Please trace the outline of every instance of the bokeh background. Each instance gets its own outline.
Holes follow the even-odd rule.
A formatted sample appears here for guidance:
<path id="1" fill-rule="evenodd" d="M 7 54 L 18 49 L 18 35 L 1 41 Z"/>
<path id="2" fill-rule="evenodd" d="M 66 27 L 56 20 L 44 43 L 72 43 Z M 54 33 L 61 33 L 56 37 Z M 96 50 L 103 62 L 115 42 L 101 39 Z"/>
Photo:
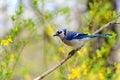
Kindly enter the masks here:
<path id="1" fill-rule="evenodd" d="M 66 57 L 68 53 L 72 50 L 72 48 L 62 43 L 58 37 L 53 37 L 53 35 L 57 30 L 61 28 L 65 28 L 69 30 L 83 32 L 90 34 L 112 20 L 114 20 L 119 13 L 120 9 L 120 0 L 0 0 L 0 80 L 32 80 L 46 71 L 56 64 L 61 60 Z M 56 70 L 47 76 L 46 76 L 44 80 L 120 80 L 120 30 L 120 24 L 110 25 L 108 28 L 103 29 L 100 33 L 111 33 L 113 36 L 106 38 L 98 38 L 92 39 L 86 43 L 84 47 L 80 50 L 69 60 L 64 64 Z M 119 18 L 117 23 L 120 23 Z"/>

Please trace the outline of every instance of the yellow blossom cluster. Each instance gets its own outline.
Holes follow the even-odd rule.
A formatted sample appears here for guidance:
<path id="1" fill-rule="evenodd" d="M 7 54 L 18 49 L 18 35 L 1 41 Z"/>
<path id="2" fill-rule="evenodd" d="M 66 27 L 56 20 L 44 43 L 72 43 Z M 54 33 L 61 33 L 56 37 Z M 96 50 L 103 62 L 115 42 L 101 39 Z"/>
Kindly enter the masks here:
<path id="1" fill-rule="evenodd" d="M 54 31 L 53 26 L 50 25 L 46 27 L 46 31 L 47 35 L 51 36 L 52 34 L 53 36 Z"/>
<path id="2" fill-rule="evenodd" d="M 6 38 L 8 39 L 1 40 L 1 45 L 4 46 L 8 46 L 9 44 L 9 43 L 13 42 L 11 38 L 11 37 Z"/>
<path id="3" fill-rule="evenodd" d="M 88 76 L 84 79 L 95 80 L 105 80 L 105 74 L 104 76 L 105 70 L 107 68 L 103 67 L 97 72 L 91 72 L 87 69 L 89 69 L 86 62 L 82 62 L 81 64 L 82 65 L 78 67 L 78 65 L 76 68 L 72 69 L 71 73 L 68 75 L 68 78 L 69 80 L 74 79 L 80 79 L 81 77 L 81 79 L 86 76 Z"/>
<path id="4" fill-rule="evenodd" d="M 87 66 L 85 62 L 81 63 L 81 66 L 78 67 L 78 66 L 73 69 L 72 70 L 70 74 L 68 75 L 68 79 L 76 79 L 81 78 L 82 75 L 86 76 L 88 74 L 88 70 Z M 82 74 L 81 75 L 81 73 L 82 73 Z"/>
<path id="5" fill-rule="evenodd" d="M 102 55 L 101 50 L 97 50 L 97 58 L 102 58 Z"/>
<path id="6" fill-rule="evenodd" d="M 60 53 L 64 53 L 65 51 L 63 47 L 60 47 L 59 50 Z"/>
<path id="7" fill-rule="evenodd" d="M 87 75 L 88 69 L 87 70 L 87 66 L 84 61 L 81 66 L 81 67 L 83 74 L 83 75 Z"/>
<path id="8" fill-rule="evenodd" d="M 103 74 L 104 73 L 98 73 L 98 79 L 101 80 L 105 80 L 105 78 Z"/>
<path id="9" fill-rule="evenodd" d="M 71 74 L 68 75 L 68 78 L 71 79 L 80 78 L 81 76 L 80 71 L 80 67 L 77 67 L 73 69 L 72 70 Z"/>

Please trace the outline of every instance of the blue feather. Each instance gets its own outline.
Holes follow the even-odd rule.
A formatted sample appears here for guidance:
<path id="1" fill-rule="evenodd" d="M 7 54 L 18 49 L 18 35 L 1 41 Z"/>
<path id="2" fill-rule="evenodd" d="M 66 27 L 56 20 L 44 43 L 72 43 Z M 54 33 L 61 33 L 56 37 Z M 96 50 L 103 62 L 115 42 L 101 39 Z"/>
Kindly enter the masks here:
<path id="1" fill-rule="evenodd" d="M 112 34 L 90 34 L 92 35 L 88 35 L 86 36 L 90 38 L 99 37 L 105 37 L 112 36 Z"/>
<path id="2" fill-rule="evenodd" d="M 65 38 L 66 40 L 79 39 L 81 38 L 82 39 L 84 35 L 89 35 L 81 32 L 74 32 L 70 31 L 68 32 L 67 33 Z M 80 38 L 78 38 L 78 37 L 79 37 Z"/>
<path id="3" fill-rule="evenodd" d="M 69 32 L 69 34 L 67 34 L 66 39 L 67 40 L 79 39 L 88 38 L 101 37 L 105 37 L 112 36 L 112 34 L 93 34 L 89 35 L 84 33 L 73 32 Z"/>
<path id="4" fill-rule="evenodd" d="M 65 38 L 67 40 L 79 39 L 88 38 L 101 37 L 105 37 L 112 36 L 112 34 L 91 34 L 89 35 L 85 33 L 81 32 L 79 32 L 67 31 Z"/>

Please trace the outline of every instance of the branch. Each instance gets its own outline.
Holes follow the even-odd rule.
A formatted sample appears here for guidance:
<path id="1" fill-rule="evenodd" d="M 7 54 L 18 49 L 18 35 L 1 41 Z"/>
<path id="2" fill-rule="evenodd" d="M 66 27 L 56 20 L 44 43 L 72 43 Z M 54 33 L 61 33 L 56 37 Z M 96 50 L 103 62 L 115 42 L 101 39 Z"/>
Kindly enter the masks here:
<path id="1" fill-rule="evenodd" d="M 103 29 L 111 26 L 115 24 L 119 24 L 120 23 L 116 23 L 118 19 L 120 16 L 120 14 L 118 14 L 115 19 L 111 21 L 104 25 L 93 33 L 94 34 L 96 34 L 103 30 Z"/>
<path id="2" fill-rule="evenodd" d="M 34 79 L 35 80 L 41 80 L 42 79 L 50 73 L 52 72 L 59 67 L 64 63 L 76 53 L 79 49 L 74 50 L 70 51 L 66 58 L 65 58 L 62 60 L 57 64 L 47 71 L 40 76 Z M 83 46 L 79 47 L 82 48 L 82 47 Z"/>
<path id="3" fill-rule="evenodd" d="M 77 51 L 81 49 L 84 45 L 83 45 L 78 49 L 70 51 L 66 58 L 63 59 L 57 64 L 47 71 L 41 75 L 34 79 L 35 80 L 41 80 L 46 76 L 51 73 L 63 64 L 73 56 Z M 93 33 L 94 34 L 96 34 L 103 30 L 103 29 L 115 24 L 116 24 L 117 19 L 120 17 L 120 15 L 118 15 L 114 20 L 104 25 Z"/>
<path id="4" fill-rule="evenodd" d="M 103 30 L 103 29 L 111 26 L 117 23 L 116 22 L 115 20 L 112 21 L 104 25 L 93 33 L 94 34 L 96 34 Z"/>

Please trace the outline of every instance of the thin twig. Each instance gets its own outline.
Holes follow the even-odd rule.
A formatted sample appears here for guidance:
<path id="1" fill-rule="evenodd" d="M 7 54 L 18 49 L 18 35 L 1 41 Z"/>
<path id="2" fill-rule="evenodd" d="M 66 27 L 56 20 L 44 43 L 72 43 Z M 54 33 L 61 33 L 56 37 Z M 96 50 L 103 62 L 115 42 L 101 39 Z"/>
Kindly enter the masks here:
<path id="1" fill-rule="evenodd" d="M 104 25 L 93 33 L 94 34 L 98 33 L 105 28 L 110 27 L 112 25 L 116 24 L 117 21 L 120 16 L 120 14 L 118 14 L 115 18 L 115 19 L 110 22 L 108 22 L 108 23 Z"/>
<path id="2" fill-rule="evenodd" d="M 110 22 L 104 25 L 93 33 L 94 34 L 96 34 L 103 30 L 105 28 L 109 27 L 115 23 L 114 19 L 113 21 Z"/>
<path id="3" fill-rule="evenodd" d="M 63 59 L 57 64 L 47 71 L 41 75 L 34 79 L 35 80 L 41 80 L 46 76 L 55 70 L 63 64 L 68 60 L 80 49 L 85 45 L 83 45 L 78 49 L 70 51 L 66 58 Z M 94 34 L 96 34 L 103 30 L 105 28 L 109 27 L 114 24 L 115 24 L 117 20 L 120 16 L 119 14 L 114 20 L 104 25 L 93 33 Z"/>
<path id="4" fill-rule="evenodd" d="M 40 76 L 34 79 L 35 80 L 40 80 L 44 78 L 44 77 L 52 72 L 64 63 L 76 53 L 79 49 L 74 50 L 70 51 L 67 57 L 62 60 L 57 64 L 47 71 Z M 82 47 L 83 46 L 79 47 L 82 48 Z"/>

